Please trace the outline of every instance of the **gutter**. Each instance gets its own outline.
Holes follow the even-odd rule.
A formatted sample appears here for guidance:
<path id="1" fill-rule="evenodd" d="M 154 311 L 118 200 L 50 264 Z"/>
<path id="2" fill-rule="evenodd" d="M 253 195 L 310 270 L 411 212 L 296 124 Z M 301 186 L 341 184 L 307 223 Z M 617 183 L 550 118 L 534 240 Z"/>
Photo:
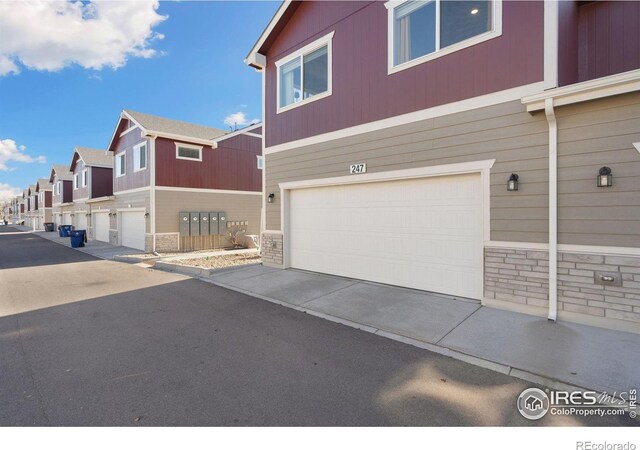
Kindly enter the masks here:
<path id="1" fill-rule="evenodd" d="M 545 113 L 549 127 L 549 232 L 549 304 L 548 319 L 555 322 L 557 318 L 557 258 L 558 254 L 557 233 L 557 122 L 554 109 L 554 98 L 547 98 L 545 101 Z"/>

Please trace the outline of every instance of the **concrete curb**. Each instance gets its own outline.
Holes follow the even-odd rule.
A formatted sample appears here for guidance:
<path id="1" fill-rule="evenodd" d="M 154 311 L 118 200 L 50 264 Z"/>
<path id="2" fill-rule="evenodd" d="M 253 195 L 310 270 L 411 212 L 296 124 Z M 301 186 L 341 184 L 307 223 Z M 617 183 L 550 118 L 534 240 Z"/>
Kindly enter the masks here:
<path id="1" fill-rule="evenodd" d="M 341 318 L 312 310 L 258 294 L 216 281 L 208 277 L 197 276 L 202 281 L 256 298 L 293 309 L 310 315 L 374 334 L 423 349 L 480 367 L 557 390 L 565 390 L 570 392 L 580 390 L 595 390 L 599 392 L 599 389 L 572 384 L 567 382 L 494 361 L 467 354 L 447 347 L 418 340 L 394 333 L 382 330 L 366 325 L 354 322 Z"/>

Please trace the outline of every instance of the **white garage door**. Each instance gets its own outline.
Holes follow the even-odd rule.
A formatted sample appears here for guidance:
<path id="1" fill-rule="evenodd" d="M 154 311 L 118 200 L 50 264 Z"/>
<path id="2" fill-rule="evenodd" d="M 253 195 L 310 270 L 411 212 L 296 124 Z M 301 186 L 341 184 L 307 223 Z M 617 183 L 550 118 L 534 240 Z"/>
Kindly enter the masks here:
<path id="1" fill-rule="evenodd" d="M 145 250 L 145 231 L 146 227 L 144 215 L 144 212 L 140 211 L 134 211 L 130 212 L 121 212 L 121 227 L 120 231 L 121 235 L 121 244 L 124 246 L 142 250 Z"/>
<path id="2" fill-rule="evenodd" d="M 87 221 L 86 212 L 82 211 L 84 212 L 75 212 L 75 223 L 74 225 L 76 230 L 86 230 L 87 228 Z"/>
<path id="3" fill-rule="evenodd" d="M 72 222 L 71 218 L 70 213 L 65 212 L 64 214 L 63 212 L 63 221 L 62 225 L 72 225 Z"/>
<path id="4" fill-rule="evenodd" d="M 109 242 L 109 231 L 110 223 L 109 216 L 108 212 L 92 212 L 93 228 L 93 232 L 95 240 L 105 242 Z"/>
<path id="5" fill-rule="evenodd" d="M 482 193 L 479 173 L 463 175 L 291 190 L 290 195 L 290 267 L 471 298 L 480 299 L 482 294 Z"/>

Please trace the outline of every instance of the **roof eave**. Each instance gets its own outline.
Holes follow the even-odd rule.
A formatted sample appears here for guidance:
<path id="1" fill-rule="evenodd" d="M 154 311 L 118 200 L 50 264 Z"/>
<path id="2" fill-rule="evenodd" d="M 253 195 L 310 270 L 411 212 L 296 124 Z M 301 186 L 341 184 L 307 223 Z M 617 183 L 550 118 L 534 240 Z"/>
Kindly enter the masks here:
<path id="1" fill-rule="evenodd" d="M 292 0 L 284 0 L 282 3 L 250 51 L 247 55 L 245 59 L 246 64 L 259 70 L 262 70 L 266 65 L 266 57 L 259 53 L 260 50 L 283 16 L 288 8 L 292 4 Z"/>

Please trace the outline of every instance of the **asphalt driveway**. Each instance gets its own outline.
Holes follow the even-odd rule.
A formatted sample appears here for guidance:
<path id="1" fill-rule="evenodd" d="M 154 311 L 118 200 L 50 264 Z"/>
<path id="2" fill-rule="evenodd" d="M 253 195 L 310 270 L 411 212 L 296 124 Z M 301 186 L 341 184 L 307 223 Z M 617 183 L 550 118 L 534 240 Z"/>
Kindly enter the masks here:
<path id="1" fill-rule="evenodd" d="M 351 425 L 632 425 L 628 418 L 553 417 L 549 415 L 534 423 L 521 417 L 515 407 L 516 398 L 530 383 L 257 299 L 197 280 L 127 264 L 100 260 L 27 233 L 17 233 L 7 226 L 0 229 L 0 425 L 84 426 L 119 425 L 189 426 L 194 425 Z"/>

